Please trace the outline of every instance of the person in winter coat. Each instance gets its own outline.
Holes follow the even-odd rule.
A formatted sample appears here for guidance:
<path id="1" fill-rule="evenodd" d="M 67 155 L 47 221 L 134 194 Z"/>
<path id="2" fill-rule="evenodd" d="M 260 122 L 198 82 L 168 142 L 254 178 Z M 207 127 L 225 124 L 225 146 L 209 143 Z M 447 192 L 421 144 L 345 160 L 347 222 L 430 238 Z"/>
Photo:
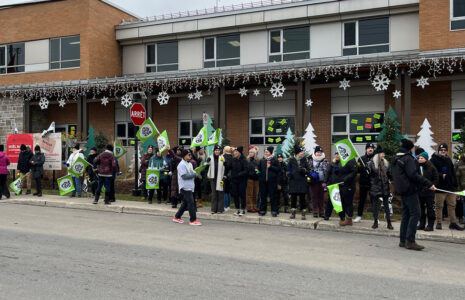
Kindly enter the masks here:
<path id="1" fill-rule="evenodd" d="M 119 163 L 117 158 L 115 156 L 115 168 L 112 173 L 112 179 L 110 185 L 110 191 L 109 196 L 110 202 L 114 202 L 116 201 L 115 196 L 115 186 L 116 176 L 121 174 L 120 171 Z"/>
<path id="2" fill-rule="evenodd" d="M 367 169 L 369 173 L 370 183 L 370 197 L 372 201 L 372 205 L 374 222 L 372 226 L 373 230 L 374 229 L 378 228 L 379 200 L 382 200 L 386 217 L 387 225 L 387 229 L 393 230 L 393 227 L 391 223 L 389 205 L 390 184 L 389 180 L 391 179 L 390 167 L 388 162 L 385 158 L 385 154 L 382 148 L 378 146 L 372 159 L 368 162 Z"/>
<path id="3" fill-rule="evenodd" d="M 42 196 L 42 191 L 41 180 L 43 176 L 43 165 L 45 162 L 45 156 L 41 151 L 40 145 L 36 145 L 34 149 L 34 154 L 31 159 L 30 163 L 32 167 L 32 176 L 34 180 L 35 178 L 37 192 L 32 195 L 40 197 Z"/>
<path id="4" fill-rule="evenodd" d="M 392 177 L 396 193 L 402 196 L 402 219 L 400 229 L 400 240 L 399 247 L 404 247 L 410 250 L 421 250 L 425 248 L 415 242 L 415 235 L 420 214 L 419 209 L 419 205 L 418 192 L 421 187 L 427 187 L 434 191 L 436 188 L 431 182 L 420 174 L 419 164 L 412 155 L 412 151 L 414 147 L 413 142 L 407 139 L 401 139 L 401 146 L 396 152 L 392 165 Z"/>
<path id="5" fill-rule="evenodd" d="M 284 157 L 280 152 L 277 156 L 278 161 L 280 166 L 280 172 L 278 176 L 277 196 L 276 196 L 278 204 L 278 211 L 280 211 L 281 203 L 281 195 L 283 199 L 284 210 L 284 213 L 289 213 L 289 191 L 288 184 L 287 169 L 288 169 L 287 165 L 284 161 Z"/>
<path id="6" fill-rule="evenodd" d="M 96 157 L 93 162 L 94 166 L 98 166 L 98 176 L 99 180 L 98 185 L 93 204 L 97 204 L 98 203 L 101 192 L 103 185 L 105 188 L 105 198 L 104 203 L 108 205 L 111 199 L 110 198 L 111 182 L 113 177 L 113 173 L 117 168 L 114 155 L 113 154 L 113 145 L 108 144 L 105 151 Z"/>
<path id="7" fill-rule="evenodd" d="M 227 211 L 230 209 L 231 197 L 231 168 L 232 162 L 233 156 L 232 158 L 234 148 L 229 146 L 225 146 L 223 149 L 223 156 L 225 160 L 224 164 L 225 168 L 224 176 L 225 176 L 223 189 L 224 193 L 224 210 Z"/>
<path id="8" fill-rule="evenodd" d="M 434 231 L 435 213 L 435 192 L 425 187 L 420 187 L 419 193 L 420 211 L 420 223 L 416 230 Z M 432 183 L 436 185 L 439 179 L 439 176 L 437 170 L 433 164 L 428 160 L 429 156 L 427 152 L 420 148 L 417 158 L 419 165 L 421 175 L 427 179 Z M 427 218 L 428 223 L 425 228 Z"/>
<path id="9" fill-rule="evenodd" d="M 291 214 L 290 218 L 295 220 L 297 203 L 297 198 L 299 198 L 299 205 L 302 215 L 302 219 L 305 220 L 306 218 L 305 214 L 307 205 L 306 204 L 306 198 L 305 198 L 307 190 L 308 179 L 307 175 L 309 171 L 308 161 L 304 156 L 304 148 L 296 146 L 294 150 L 295 156 L 290 158 L 288 164 L 287 168 L 287 172 L 289 180 L 289 192 L 291 195 Z"/>
<path id="10" fill-rule="evenodd" d="M 26 147 L 23 143 L 20 147 L 20 152 L 17 165 L 17 171 L 18 169 L 22 178 L 22 183 L 23 187 L 25 182 L 26 184 L 27 190 L 26 194 L 30 194 L 31 192 L 31 171 L 30 173 L 31 168 L 30 161 L 33 155 L 32 151 L 27 147 Z"/>
<path id="11" fill-rule="evenodd" d="M 208 165 L 207 177 L 211 187 L 211 214 L 224 213 L 224 197 L 223 193 L 224 185 L 224 179 L 225 165 L 224 167 L 225 160 L 221 152 L 221 148 L 215 145 L 213 153 L 206 161 Z"/>
<path id="12" fill-rule="evenodd" d="M 77 144 L 73 147 L 73 151 L 72 153 L 69 157 L 67 162 L 66 165 L 68 168 L 72 167 L 78 158 L 80 158 L 84 160 L 85 158 L 81 150 L 80 151 L 80 146 L 81 145 Z M 73 184 L 75 188 L 76 189 L 72 191 L 71 197 L 75 197 L 77 191 L 78 197 L 81 197 L 82 190 L 81 189 L 81 179 L 82 178 L 71 175 L 72 177 Z"/>
<path id="13" fill-rule="evenodd" d="M 7 168 L 9 164 L 10 166 L 10 160 L 8 156 L 3 152 L 4 150 L 4 146 L 0 144 L 0 201 L 5 193 L 8 199 L 10 196 L 6 182 L 7 180 L 8 171 Z"/>
<path id="14" fill-rule="evenodd" d="M 157 191 L 157 202 L 160 204 L 162 201 L 162 192 L 165 201 L 167 197 L 167 184 L 163 185 L 165 174 L 169 168 L 161 154 L 158 148 L 154 149 L 155 154 L 150 159 L 148 167 L 148 170 L 159 170 L 159 188 Z M 152 204 L 155 191 L 153 188 L 148 191 L 148 204 Z"/>
<path id="15" fill-rule="evenodd" d="M 257 205 L 257 201 L 259 190 L 259 175 L 256 170 L 258 170 L 259 160 L 257 156 L 258 147 L 252 144 L 249 148 L 249 154 L 247 158 L 248 166 L 248 176 L 246 192 L 246 207 L 248 212 L 252 212 L 254 213 L 258 212 Z"/>
<path id="16" fill-rule="evenodd" d="M 195 193 L 197 205 L 198 209 L 199 208 L 203 207 L 203 180 L 202 173 L 196 175 L 195 182 Z M 204 148 L 197 146 L 193 154 L 193 159 L 195 159 L 196 163 L 197 166 L 201 166 L 206 160 L 206 156 Z"/>
<path id="17" fill-rule="evenodd" d="M 459 154 L 459 159 L 457 162 L 455 167 L 457 180 L 459 189 L 461 191 L 465 190 L 465 154 L 461 154 L 460 156 Z M 464 224 L 465 224 L 465 217 L 464 219 L 465 212 L 465 207 L 464 203 L 465 197 L 461 196 L 460 199 L 460 203 L 458 200 L 456 208 L 456 214 L 459 219 L 459 223 Z"/>
<path id="18" fill-rule="evenodd" d="M 457 190 L 458 185 L 453 163 L 451 159 L 447 156 L 448 148 L 447 143 L 441 143 L 438 148 L 438 152 L 432 155 L 431 162 L 436 168 L 439 174 L 438 189 L 454 192 Z M 448 193 L 437 191 L 435 195 L 436 215 L 436 220 L 437 222 L 436 229 L 442 229 L 442 214 L 445 201 L 446 202 L 450 223 L 449 228 L 461 231 L 464 230 L 458 223 L 455 212 L 456 202 L 456 195 Z"/>
<path id="19" fill-rule="evenodd" d="M 340 219 L 339 226 L 352 226 L 353 208 L 353 199 L 356 186 L 357 165 L 356 164 L 355 159 L 348 161 L 343 167 L 340 160 L 339 154 L 336 152 L 332 161 L 328 168 L 325 180 L 325 185 L 339 184 L 341 201 L 343 210 L 339 214 Z M 329 200 L 327 204 L 324 219 L 328 221 L 333 209 L 332 202 Z"/>
<path id="20" fill-rule="evenodd" d="M 274 218 L 279 214 L 276 196 L 276 192 L 278 177 L 280 171 L 280 167 L 277 159 L 273 156 L 273 152 L 274 148 L 270 146 L 265 149 L 264 156 L 260 161 L 258 169 L 259 173 L 259 181 L 260 203 L 260 208 L 259 215 L 263 216 L 266 215 L 267 209 L 267 198 L 270 197 L 271 213 Z"/>
<path id="21" fill-rule="evenodd" d="M 316 146 L 313 154 L 308 157 L 308 163 L 310 175 L 310 188 L 311 196 L 313 207 L 313 214 L 315 218 L 322 217 L 324 216 L 324 197 L 325 179 L 328 166 L 328 162 L 323 151 L 322 147 Z"/>
<path id="22" fill-rule="evenodd" d="M 365 155 L 361 156 L 357 161 L 358 169 L 358 173 L 360 174 L 359 181 L 359 201 L 357 211 L 357 216 L 353 222 L 357 223 L 361 222 L 363 215 L 364 210 L 365 202 L 370 190 L 370 177 L 368 167 L 369 162 L 373 159 L 375 146 L 372 142 L 368 142 L 365 147 Z"/>
<path id="23" fill-rule="evenodd" d="M 182 159 L 181 155 L 183 150 L 184 150 L 182 146 L 174 147 L 174 151 L 168 147 L 168 151 L 171 158 L 170 170 L 171 182 L 171 195 L 170 200 L 172 207 L 172 208 L 176 208 L 178 203 L 179 197 L 178 183 L 177 168 L 178 164 L 182 161 Z"/>
<path id="24" fill-rule="evenodd" d="M 239 146 L 234 150 L 233 154 L 233 158 L 231 166 L 231 190 L 235 205 L 237 212 L 234 214 L 240 216 L 245 214 L 246 206 L 246 192 L 248 169 L 248 164 L 246 159 L 243 155 L 243 147 Z"/>
<path id="25" fill-rule="evenodd" d="M 86 172 L 88 177 L 89 182 L 91 182 L 91 185 L 92 197 L 95 197 L 95 193 L 98 185 L 98 181 L 97 170 L 92 164 L 92 163 L 97 156 L 97 150 L 94 146 L 93 148 L 91 148 L 88 156 L 86 160 L 90 163 L 89 164 L 86 168 Z"/>
<path id="26" fill-rule="evenodd" d="M 148 169 L 150 160 L 153 156 L 154 154 L 154 150 L 153 152 L 154 147 L 153 145 L 149 145 L 147 149 L 147 152 L 141 157 L 141 161 L 139 171 L 141 174 L 141 178 L 140 180 L 142 184 L 142 193 L 143 195 L 142 200 L 147 200 L 148 194 L 148 192 L 146 188 L 146 170 Z"/>

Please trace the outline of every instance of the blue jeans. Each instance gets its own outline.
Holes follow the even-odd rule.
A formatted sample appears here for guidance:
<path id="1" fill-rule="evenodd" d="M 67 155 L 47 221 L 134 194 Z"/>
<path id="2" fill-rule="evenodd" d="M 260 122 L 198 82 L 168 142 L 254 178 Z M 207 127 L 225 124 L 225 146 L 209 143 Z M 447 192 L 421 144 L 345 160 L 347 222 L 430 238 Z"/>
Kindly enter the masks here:
<path id="1" fill-rule="evenodd" d="M 72 181 L 75 188 L 74 192 L 73 190 L 72 192 L 72 196 L 75 196 L 77 191 L 78 196 L 81 196 L 81 179 L 80 177 L 76 177 L 72 176 Z"/>
<path id="2" fill-rule="evenodd" d="M 111 183 L 113 179 L 112 177 L 107 177 L 99 176 L 98 179 L 98 185 L 96 193 L 98 196 L 99 194 L 100 196 L 103 185 L 105 188 L 105 193 L 110 193 L 111 189 Z"/>
<path id="3" fill-rule="evenodd" d="M 230 194 L 228 193 L 229 194 L 224 193 L 224 206 L 225 208 L 229 208 L 230 206 Z"/>
<path id="4" fill-rule="evenodd" d="M 415 242 L 415 236 L 417 228 L 417 224 L 419 220 L 420 216 L 420 208 L 418 194 L 415 194 L 407 196 L 402 196 L 402 217 L 400 229 L 400 242 Z"/>

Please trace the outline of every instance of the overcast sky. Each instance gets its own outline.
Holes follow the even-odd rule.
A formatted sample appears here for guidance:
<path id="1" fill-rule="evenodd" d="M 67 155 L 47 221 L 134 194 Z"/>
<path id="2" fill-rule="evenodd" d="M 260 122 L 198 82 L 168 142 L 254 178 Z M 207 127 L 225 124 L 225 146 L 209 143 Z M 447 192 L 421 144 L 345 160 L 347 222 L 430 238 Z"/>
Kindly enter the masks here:
<path id="1" fill-rule="evenodd" d="M 123 8 L 135 13 L 138 17 L 154 16 L 172 12 L 184 11 L 208 8 L 213 8 L 218 3 L 219 6 L 255 2 L 259 0 L 185 0 L 109 0 L 112 2 Z M 0 5 L 14 4 L 17 3 L 28 2 L 30 1 L 6 0 L 0 0 Z"/>

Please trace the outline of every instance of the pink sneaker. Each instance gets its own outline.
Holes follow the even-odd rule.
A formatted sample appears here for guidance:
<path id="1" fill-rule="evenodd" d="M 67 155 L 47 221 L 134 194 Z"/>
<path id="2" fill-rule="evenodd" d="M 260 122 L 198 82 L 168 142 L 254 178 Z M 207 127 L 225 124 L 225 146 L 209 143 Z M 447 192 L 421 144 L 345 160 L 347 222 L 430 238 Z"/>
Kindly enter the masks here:
<path id="1" fill-rule="evenodd" d="M 181 224 L 185 222 L 180 218 L 173 217 L 172 221 L 176 223 L 180 223 Z"/>
<path id="2" fill-rule="evenodd" d="M 190 225 L 195 226 L 201 226 L 202 224 L 202 223 L 196 220 L 197 221 L 189 222 Z"/>

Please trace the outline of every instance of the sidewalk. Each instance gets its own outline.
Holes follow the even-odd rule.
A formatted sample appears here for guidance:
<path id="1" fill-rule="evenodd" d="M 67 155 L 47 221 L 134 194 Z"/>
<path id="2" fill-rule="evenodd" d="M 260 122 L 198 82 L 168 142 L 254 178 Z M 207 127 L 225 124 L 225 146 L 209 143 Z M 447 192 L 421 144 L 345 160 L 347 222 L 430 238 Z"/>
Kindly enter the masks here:
<path id="1" fill-rule="evenodd" d="M 255 213 L 249 213 L 243 216 L 236 216 L 233 214 L 235 210 L 231 210 L 223 214 L 211 214 L 209 207 L 198 209 L 197 217 L 201 220 L 214 220 L 255 224 L 296 227 L 304 229 L 353 233 L 398 237 L 399 235 L 400 222 L 393 222 L 394 230 L 387 230 L 385 221 L 380 221 L 379 228 L 375 230 L 371 228 L 372 220 L 366 220 L 348 227 L 340 227 L 336 218 L 331 218 L 328 222 L 320 218 L 315 218 L 311 215 L 307 215 L 307 220 L 300 220 L 300 214 L 293 220 L 289 219 L 289 214 L 282 213 L 277 217 L 273 218 L 270 214 L 262 217 Z M 96 205 L 92 204 L 92 198 L 71 198 L 68 196 L 45 195 L 39 198 L 31 195 L 27 195 L 16 196 L 12 195 L 10 199 L 1 200 L 0 203 L 9 203 L 27 205 L 47 206 L 52 207 L 121 213 L 140 214 L 172 217 L 177 210 L 166 204 L 149 204 L 145 202 L 129 201 L 117 201 L 109 205 L 104 205 L 102 200 Z M 436 230 L 432 232 L 417 231 L 417 239 L 435 241 L 465 244 L 465 231 L 448 230 L 448 222 L 443 222 L 443 230 Z M 188 212 L 186 212 L 183 218 L 188 218 Z"/>

